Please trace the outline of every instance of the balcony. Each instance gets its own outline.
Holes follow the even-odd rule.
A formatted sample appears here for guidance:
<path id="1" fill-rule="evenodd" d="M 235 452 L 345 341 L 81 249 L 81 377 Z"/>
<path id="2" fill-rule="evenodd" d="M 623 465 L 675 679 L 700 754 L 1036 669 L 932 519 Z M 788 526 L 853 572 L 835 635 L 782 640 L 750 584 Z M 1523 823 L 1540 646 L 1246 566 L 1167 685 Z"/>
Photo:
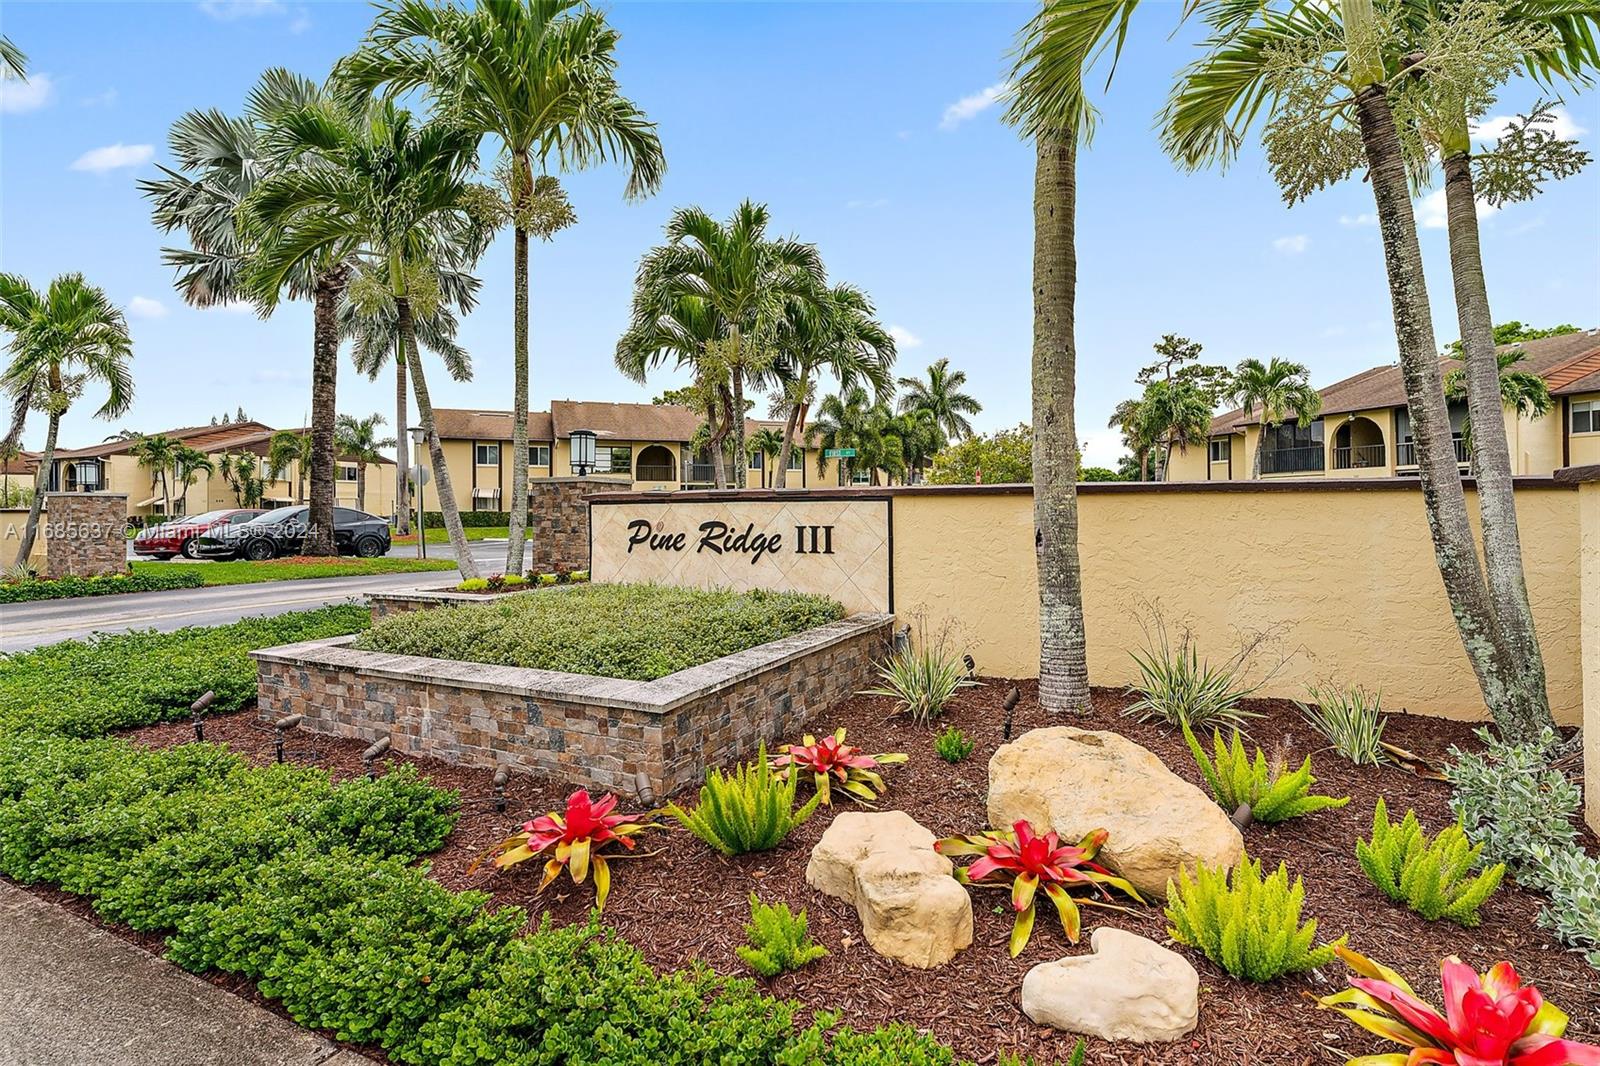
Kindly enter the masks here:
<path id="1" fill-rule="evenodd" d="M 710 463 L 691 462 L 685 464 L 685 473 L 684 484 L 688 486 L 715 485 L 715 472 L 714 465 Z"/>
<path id="2" fill-rule="evenodd" d="M 1396 459 L 1398 467 L 1413 467 L 1418 465 L 1416 454 L 1416 443 L 1412 441 L 1406 441 L 1397 445 Z M 1453 439 L 1454 450 L 1457 463 L 1463 466 L 1470 464 L 1470 451 L 1464 438 L 1456 435 Z"/>
<path id="3" fill-rule="evenodd" d="M 1333 450 L 1335 469 L 1356 469 L 1383 468 L 1386 464 L 1386 446 L 1379 443 L 1340 447 L 1336 446 Z"/>
<path id="4" fill-rule="evenodd" d="M 1275 448 L 1264 451 L 1261 458 L 1261 469 L 1263 474 L 1300 473 L 1321 472 L 1325 470 L 1325 450 L 1322 444 L 1282 448 Z"/>

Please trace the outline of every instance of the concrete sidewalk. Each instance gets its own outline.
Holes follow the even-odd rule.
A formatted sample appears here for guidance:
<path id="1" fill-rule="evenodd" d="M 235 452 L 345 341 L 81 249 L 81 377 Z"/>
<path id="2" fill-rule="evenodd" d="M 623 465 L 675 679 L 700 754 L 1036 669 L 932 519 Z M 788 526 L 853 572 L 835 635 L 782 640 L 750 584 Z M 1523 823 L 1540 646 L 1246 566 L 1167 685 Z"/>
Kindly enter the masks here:
<path id="1" fill-rule="evenodd" d="M 0 1064 L 7 1066 L 372 1066 L 372 1061 L 210 984 L 67 912 L 8 884 L 0 883 Z"/>

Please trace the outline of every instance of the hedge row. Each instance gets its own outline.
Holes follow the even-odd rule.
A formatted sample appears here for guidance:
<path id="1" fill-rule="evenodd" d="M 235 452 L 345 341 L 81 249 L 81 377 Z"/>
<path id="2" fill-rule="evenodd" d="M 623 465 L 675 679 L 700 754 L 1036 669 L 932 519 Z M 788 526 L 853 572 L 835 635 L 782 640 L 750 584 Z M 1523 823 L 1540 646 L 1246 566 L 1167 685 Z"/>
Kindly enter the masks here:
<path id="1" fill-rule="evenodd" d="M 201 575 L 191 570 L 175 570 L 168 572 L 132 572 L 90 577 L 68 576 L 56 579 L 34 580 L 0 583 L 0 603 L 10 603 L 201 587 L 204 583 Z"/>
<path id="2" fill-rule="evenodd" d="M 31 731 L 93 737 L 118 729 L 186 717 L 191 703 L 208 689 L 215 692 L 212 712 L 235 711 L 257 695 L 257 669 L 247 653 L 253 649 L 357 632 L 371 624 L 368 610 L 354 605 L 340 605 L 304 612 L 246 619 L 224 626 L 184 628 L 173 632 L 138 631 L 59 643 L 0 658 L 0 733 Z"/>
<path id="3" fill-rule="evenodd" d="M 500 511 L 466 510 L 459 512 L 463 527 L 489 527 L 496 528 L 510 526 L 510 511 Z M 443 513 L 436 511 L 424 511 L 425 525 L 429 528 L 444 528 Z"/>

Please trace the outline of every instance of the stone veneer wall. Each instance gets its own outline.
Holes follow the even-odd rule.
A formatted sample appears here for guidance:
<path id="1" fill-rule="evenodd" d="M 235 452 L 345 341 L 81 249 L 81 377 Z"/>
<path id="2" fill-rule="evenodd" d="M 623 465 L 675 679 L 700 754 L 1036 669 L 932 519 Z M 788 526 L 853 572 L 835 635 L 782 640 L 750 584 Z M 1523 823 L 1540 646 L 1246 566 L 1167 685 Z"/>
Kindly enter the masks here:
<path id="1" fill-rule="evenodd" d="M 259 710 L 265 718 L 304 714 L 303 728 L 368 741 L 389 735 L 394 751 L 431 756 L 462 765 L 541 771 L 581 785 L 633 794 L 636 774 L 643 772 L 660 798 L 702 781 L 705 769 L 751 758 L 763 740 L 769 744 L 798 735 L 812 717 L 871 684 L 876 663 L 885 653 L 894 621 L 887 615 L 859 615 L 652 681 L 642 682 L 361 651 L 348 647 L 355 637 L 331 638 L 253 652 L 259 668 Z"/>
<path id="2" fill-rule="evenodd" d="M 91 576 L 126 572 L 128 568 L 126 539 L 127 497 L 126 493 L 48 493 L 40 528 L 46 542 L 45 575 L 51 579 L 68 575 Z"/>
<path id="3" fill-rule="evenodd" d="M 590 564 L 590 517 L 586 497 L 597 493 L 631 491 L 633 486 L 627 481 L 611 481 L 599 477 L 589 478 L 570 477 L 529 481 L 529 518 L 528 533 L 531 544 L 531 571 L 546 572 L 558 569 L 587 570 Z"/>

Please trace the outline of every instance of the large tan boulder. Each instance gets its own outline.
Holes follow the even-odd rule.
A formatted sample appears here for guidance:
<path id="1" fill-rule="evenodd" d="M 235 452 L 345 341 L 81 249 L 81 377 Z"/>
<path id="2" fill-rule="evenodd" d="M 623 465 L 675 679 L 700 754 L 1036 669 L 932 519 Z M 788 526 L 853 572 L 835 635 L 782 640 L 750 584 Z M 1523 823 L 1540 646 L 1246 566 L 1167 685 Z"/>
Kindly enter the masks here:
<path id="1" fill-rule="evenodd" d="M 944 964 L 972 942 L 973 920 L 968 891 L 952 877 L 952 862 L 934 851 L 934 835 L 902 811 L 848 812 L 837 815 L 812 852 L 806 872 L 807 881 L 817 890 L 855 905 L 861 919 L 867 943 L 880 954 L 914 967 L 929 968 Z"/>
<path id="2" fill-rule="evenodd" d="M 1099 827 L 1109 829 L 1109 838 L 1098 859 L 1116 870 L 1148 898 L 1163 899 L 1168 879 L 1200 863 L 1231 868 L 1244 854 L 1242 834 L 1209 796 L 1171 772 L 1155 754 L 1119 734 L 1066 727 L 1033 729 L 999 748 L 989 763 L 988 819 L 992 827 L 1004 828 L 1023 818 L 1041 832 L 1053 829 L 1068 843 Z"/>
<path id="3" fill-rule="evenodd" d="M 1193 1030 L 1197 1024 L 1199 976 L 1193 966 L 1181 956 L 1145 938 L 1123 930 L 1102 926 L 1091 937 L 1092 954 L 1067 957 L 1032 967 L 1023 980 L 1021 995 L 1023 1012 L 1036 1023 L 1112 1041 L 1163 1042 L 1179 1039 Z"/>

